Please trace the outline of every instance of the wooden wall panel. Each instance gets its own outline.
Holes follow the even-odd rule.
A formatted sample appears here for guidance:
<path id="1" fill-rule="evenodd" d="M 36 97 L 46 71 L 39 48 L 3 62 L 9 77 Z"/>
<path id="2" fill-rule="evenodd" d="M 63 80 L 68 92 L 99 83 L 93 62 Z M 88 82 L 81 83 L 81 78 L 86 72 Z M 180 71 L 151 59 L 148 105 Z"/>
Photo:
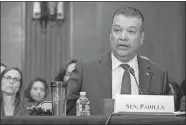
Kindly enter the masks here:
<path id="1" fill-rule="evenodd" d="M 23 69 L 24 51 L 25 33 L 25 10 L 24 2 L 1 2 L 1 46 L 1 62 L 5 64 L 9 67 L 17 67 L 21 69 Z"/>
<path id="2" fill-rule="evenodd" d="M 29 84 L 31 80 L 37 77 L 40 77 L 45 79 L 49 84 L 52 79 L 53 81 L 55 77 L 58 73 L 64 61 L 68 59 L 67 54 L 69 50 L 67 47 L 70 41 L 66 41 L 67 37 L 69 36 L 67 32 L 69 31 L 65 28 L 69 27 L 67 22 L 69 21 L 69 3 L 65 2 L 64 11 L 65 9 L 65 18 L 64 22 L 51 22 L 49 21 L 46 28 L 42 27 L 41 26 L 40 22 L 37 20 L 33 20 L 32 17 L 32 11 L 33 3 L 31 2 L 26 2 L 26 31 L 25 52 L 25 57 L 24 76 L 25 87 Z"/>

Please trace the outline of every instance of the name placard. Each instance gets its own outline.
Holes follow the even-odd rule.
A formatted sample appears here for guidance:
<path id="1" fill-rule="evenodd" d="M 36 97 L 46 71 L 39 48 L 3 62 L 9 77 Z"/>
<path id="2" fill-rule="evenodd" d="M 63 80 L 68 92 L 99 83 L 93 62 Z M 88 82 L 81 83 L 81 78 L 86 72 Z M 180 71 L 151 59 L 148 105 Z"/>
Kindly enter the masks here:
<path id="1" fill-rule="evenodd" d="M 170 96 L 151 95 L 123 95 L 117 94 L 115 100 L 114 112 L 118 113 L 119 112 L 144 112 L 148 113 L 152 112 L 157 113 L 174 113 L 174 97 L 170 95 Z"/>

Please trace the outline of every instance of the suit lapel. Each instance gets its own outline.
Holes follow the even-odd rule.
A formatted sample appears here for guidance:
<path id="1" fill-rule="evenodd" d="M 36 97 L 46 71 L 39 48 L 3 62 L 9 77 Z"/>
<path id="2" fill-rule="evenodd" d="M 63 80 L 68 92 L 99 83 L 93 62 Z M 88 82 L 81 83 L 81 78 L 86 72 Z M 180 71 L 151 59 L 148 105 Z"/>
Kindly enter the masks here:
<path id="1" fill-rule="evenodd" d="M 151 76 L 152 78 L 153 73 L 150 69 L 150 63 L 145 59 L 144 59 L 138 55 L 138 59 L 139 73 L 139 86 L 141 90 L 143 95 L 147 95 L 148 94 L 148 90 L 151 80 Z"/>
<path id="2" fill-rule="evenodd" d="M 112 98 L 112 76 L 111 72 L 112 74 L 111 61 L 111 57 L 110 53 L 107 54 L 102 56 L 101 59 L 98 60 L 98 64 L 97 69 L 98 73 L 98 77 L 100 88 L 100 90 L 102 98 Z"/>
<path id="3" fill-rule="evenodd" d="M 100 90 L 102 98 L 112 98 L 112 66 L 110 53 L 109 53 L 105 55 L 104 55 L 98 60 L 98 64 L 97 68 L 99 84 L 100 86 Z M 138 55 L 138 59 L 139 73 L 139 86 L 144 96 L 148 94 L 148 89 L 150 85 L 151 79 L 153 75 L 153 73 L 150 69 L 150 62 L 145 59 L 144 59 Z"/>

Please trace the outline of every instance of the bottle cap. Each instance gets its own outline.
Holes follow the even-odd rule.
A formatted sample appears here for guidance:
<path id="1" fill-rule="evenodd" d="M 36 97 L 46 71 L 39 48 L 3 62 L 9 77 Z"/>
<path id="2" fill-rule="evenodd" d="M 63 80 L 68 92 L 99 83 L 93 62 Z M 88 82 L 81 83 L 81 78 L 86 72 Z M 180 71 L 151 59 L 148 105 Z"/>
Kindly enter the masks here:
<path id="1" fill-rule="evenodd" d="M 86 94 L 86 92 L 80 92 L 81 97 L 82 96 L 85 96 Z"/>

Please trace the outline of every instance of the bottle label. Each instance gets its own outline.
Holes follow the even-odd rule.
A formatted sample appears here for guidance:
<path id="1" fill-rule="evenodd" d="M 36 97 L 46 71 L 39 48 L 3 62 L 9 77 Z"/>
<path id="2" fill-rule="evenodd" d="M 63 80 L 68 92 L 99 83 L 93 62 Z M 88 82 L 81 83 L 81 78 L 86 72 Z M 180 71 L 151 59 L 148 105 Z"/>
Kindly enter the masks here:
<path id="1" fill-rule="evenodd" d="M 53 95 L 53 103 L 58 104 L 60 100 L 60 99 L 59 95 L 55 92 L 54 91 L 52 97 Z"/>
<path id="2" fill-rule="evenodd" d="M 89 100 L 85 97 L 81 97 L 77 100 L 76 105 L 76 115 L 79 116 L 89 116 L 90 114 L 90 104 Z"/>

